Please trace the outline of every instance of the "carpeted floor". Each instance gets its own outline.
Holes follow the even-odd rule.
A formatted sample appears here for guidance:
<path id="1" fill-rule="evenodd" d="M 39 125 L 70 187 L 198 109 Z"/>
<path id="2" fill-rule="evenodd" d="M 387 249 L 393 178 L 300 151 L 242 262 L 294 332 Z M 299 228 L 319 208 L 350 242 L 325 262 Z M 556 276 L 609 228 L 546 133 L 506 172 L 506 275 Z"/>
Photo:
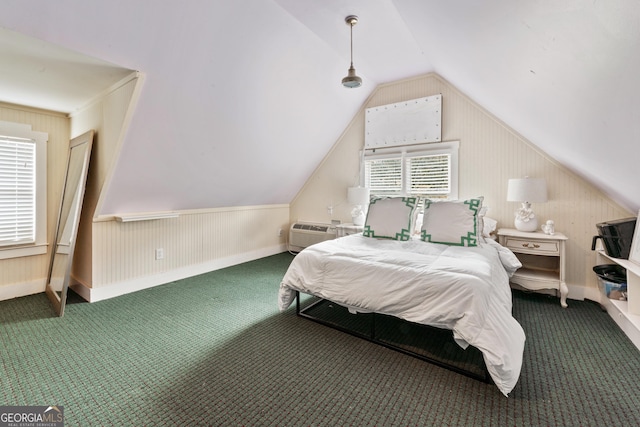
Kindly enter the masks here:
<path id="1" fill-rule="evenodd" d="M 570 300 L 568 309 L 561 308 L 556 297 L 514 292 L 514 314 L 525 330 L 527 337 L 522 377 L 508 399 L 492 386 L 295 316 L 294 306 L 284 313 L 277 313 L 277 287 L 292 257 L 286 253 L 89 305 L 72 295 L 64 318 L 55 317 L 44 294 L 0 302 L 0 405 L 63 405 L 67 426 L 205 426 L 628 426 L 640 424 L 640 353 L 597 304 Z"/>

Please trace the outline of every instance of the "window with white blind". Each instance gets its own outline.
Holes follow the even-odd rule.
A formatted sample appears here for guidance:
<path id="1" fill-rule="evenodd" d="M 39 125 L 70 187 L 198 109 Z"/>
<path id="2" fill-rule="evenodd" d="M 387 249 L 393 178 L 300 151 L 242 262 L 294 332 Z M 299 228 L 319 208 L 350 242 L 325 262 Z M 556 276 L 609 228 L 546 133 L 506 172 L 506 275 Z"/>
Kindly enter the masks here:
<path id="1" fill-rule="evenodd" d="M 40 132 L 33 132 L 30 125 L 0 122 L 0 259 L 46 253 L 46 150 L 47 134 Z"/>
<path id="2" fill-rule="evenodd" d="M 389 149 L 384 150 L 380 149 L 365 152 L 364 159 L 364 179 L 365 185 L 373 195 L 409 195 L 432 198 L 451 199 L 457 199 L 458 191 L 457 175 L 459 142 L 455 141 Z"/>

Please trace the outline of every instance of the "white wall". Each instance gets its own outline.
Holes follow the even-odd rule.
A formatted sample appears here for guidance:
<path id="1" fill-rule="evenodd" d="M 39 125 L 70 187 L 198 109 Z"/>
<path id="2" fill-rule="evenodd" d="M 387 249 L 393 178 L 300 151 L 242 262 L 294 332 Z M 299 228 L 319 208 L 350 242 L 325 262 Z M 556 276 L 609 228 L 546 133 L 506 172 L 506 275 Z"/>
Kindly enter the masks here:
<path id="1" fill-rule="evenodd" d="M 547 178 L 551 201 L 533 206 L 541 219 L 555 219 L 557 229 L 569 237 L 567 278 L 572 298 L 598 298 L 595 277 L 591 269 L 596 257 L 589 247 L 597 222 L 633 215 L 542 152 L 437 75 L 430 74 L 379 86 L 374 92 L 290 205 L 248 206 L 179 212 L 179 218 L 135 223 L 121 223 L 112 218 L 93 218 L 94 209 L 86 210 L 92 214 L 81 230 L 81 264 L 75 269 L 77 290 L 90 300 L 103 299 L 210 270 L 280 252 L 285 249 L 286 231 L 291 220 L 311 220 L 327 222 L 334 219 L 350 222 L 350 208 L 346 201 L 346 188 L 358 183 L 359 153 L 364 141 L 364 109 L 440 93 L 443 97 L 443 141 L 460 140 L 460 197 L 483 195 L 490 210 L 488 215 L 498 220 L 501 226 L 511 227 L 516 203 L 506 202 L 506 185 L 509 178 L 526 176 Z M 124 86 L 84 112 L 74 116 L 73 134 L 81 133 L 88 127 L 98 130 L 89 186 L 90 206 L 95 207 L 116 161 L 120 140 L 127 130 L 127 123 L 135 103 L 136 87 Z M 49 196 L 50 236 L 58 207 L 70 130 L 69 120 L 63 115 L 10 106 L 0 106 L 0 119 L 32 124 L 34 130 L 49 132 Z M 0 286 L 15 296 L 16 288 L 22 295 L 43 291 L 49 257 L 5 260 L 0 263 Z M 164 248 L 165 260 L 154 260 L 155 248 Z M 277 233 L 279 228 L 285 231 L 281 238 Z M 327 206 L 333 206 L 333 214 L 329 214 Z"/>
<path id="2" fill-rule="evenodd" d="M 84 209 L 73 271 L 73 288 L 90 301 L 97 301 L 243 262 L 285 251 L 284 235 L 278 236 L 278 229 L 286 230 L 289 222 L 289 205 L 248 206 L 182 211 L 177 212 L 178 218 L 125 223 L 117 221 L 114 216 L 97 216 L 117 163 L 123 141 L 143 87 L 143 76 L 135 73 L 85 109 L 72 116 L 72 133 L 82 133 L 89 129 L 97 130 Z M 155 259 L 155 249 L 163 249 L 164 259 Z"/>
<path id="3" fill-rule="evenodd" d="M 127 223 L 118 222 L 114 217 L 96 217 L 95 213 L 110 179 L 142 86 L 141 75 L 134 74 L 109 90 L 70 118 L 63 114 L 4 104 L 0 104 L 0 120 L 31 124 L 34 131 L 49 132 L 48 155 L 48 234 L 51 241 L 58 212 L 70 138 L 92 129 L 96 131 L 72 274 L 73 288 L 88 300 L 97 301 L 285 251 L 286 232 L 289 224 L 289 204 L 236 207 L 181 211 L 178 218 Z M 44 292 L 50 254 L 46 255 L 0 260 L 0 300 L 36 293 Z M 154 259 L 157 248 L 163 248 L 164 258 L 159 260 Z"/>
<path id="4" fill-rule="evenodd" d="M 382 85 L 377 88 L 291 204 L 291 220 L 312 220 L 326 222 L 334 218 L 350 223 L 350 208 L 346 201 L 346 187 L 356 184 L 359 171 L 359 153 L 364 143 L 364 109 L 437 94 L 443 94 L 442 136 L 444 141 L 460 140 L 459 197 L 463 198 L 480 195 L 485 195 L 485 203 L 490 209 L 487 215 L 499 221 L 499 227 L 513 227 L 513 212 L 520 204 L 506 201 L 507 182 L 509 178 L 528 176 L 547 179 L 550 202 L 532 205 L 541 220 L 554 219 L 557 230 L 568 236 L 567 253 L 567 281 L 570 288 L 570 298 L 599 300 L 593 268 L 596 256 L 590 249 L 592 236 L 597 233 L 595 224 L 602 221 L 634 216 L 601 192 L 559 164 L 510 128 L 436 74 L 427 75 Z M 333 217 L 327 214 L 327 205 L 335 205 Z"/>
<path id="5" fill-rule="evenodd" d="M 72 275 L 75 281 L 79 281 L 90 287 L 93 281 L 92 270 L 94 262 L 93 253 L 93 223 L 105 187 L 111 175 L 121 148 L 123 139 L 136 106 L 139 94 L 142 88 L 143 76 L 138 73 L 133 73 L 99 96 L 92 102 L 71 116 L 71 136 L 74 137 L 90 130 L 94 131 L 94 140 L 86 189 L 74 256 Z"/>

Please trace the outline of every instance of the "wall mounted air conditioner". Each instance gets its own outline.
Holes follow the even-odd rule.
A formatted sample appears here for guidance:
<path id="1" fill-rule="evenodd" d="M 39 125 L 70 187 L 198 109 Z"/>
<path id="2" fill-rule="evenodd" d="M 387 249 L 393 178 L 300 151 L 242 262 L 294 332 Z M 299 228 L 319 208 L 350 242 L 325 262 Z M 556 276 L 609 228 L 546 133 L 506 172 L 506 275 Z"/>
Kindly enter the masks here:
<path id="1" fill-rule="evenodd" d="M 305 222 L 296 222 L 291 225 L 289 236 L 289 251 L 298 252 L 307 247 L 313 244 L 336 238 L 336 231 L 335 226 L 328 224 Z"/>

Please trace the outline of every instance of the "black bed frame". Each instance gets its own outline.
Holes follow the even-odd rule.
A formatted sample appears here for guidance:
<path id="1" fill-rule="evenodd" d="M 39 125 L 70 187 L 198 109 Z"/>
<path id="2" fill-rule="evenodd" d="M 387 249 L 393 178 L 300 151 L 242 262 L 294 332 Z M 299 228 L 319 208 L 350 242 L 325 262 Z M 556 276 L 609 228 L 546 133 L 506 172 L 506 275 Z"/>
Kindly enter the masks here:
<path id="1" fill-rule="evenodd" d="M 491 383 L 492 381 L 485 364 L 480 351 L 470 345 L 465 351 L 455 343 L 449 331 L 425 325 L 421 325 L 390 316 L 374 313 L 358 313 L 359 320 L 364 320 L 365 328 L 358 330 L 321 317 L 312 315 L 311 312 L 321 309 L 336 308 L 347 311 L 344 307 L 324 299 L 312 296 L 315 300 L 302 307 L 300 293 L 296 290 L 296 312 L 298 316 L 305 318 L 377 344 L 417 358 L 486 383 Z M 447 343 L 453 343 L 449 347 L 459 354 L 463 354 L 466 359 L 472 357 L 476 370 L 467 369 L 443 357 L 435 358 L 429 350 L 419 349 L 414 350 L 413 347 L 392 342 L 388 339 L 382 338 L 376 327 L 381 323 L 390 321 L 397 322 L 401 328 L 416 328 L 420 330 L 420 334 L 448 334 Z"/>

